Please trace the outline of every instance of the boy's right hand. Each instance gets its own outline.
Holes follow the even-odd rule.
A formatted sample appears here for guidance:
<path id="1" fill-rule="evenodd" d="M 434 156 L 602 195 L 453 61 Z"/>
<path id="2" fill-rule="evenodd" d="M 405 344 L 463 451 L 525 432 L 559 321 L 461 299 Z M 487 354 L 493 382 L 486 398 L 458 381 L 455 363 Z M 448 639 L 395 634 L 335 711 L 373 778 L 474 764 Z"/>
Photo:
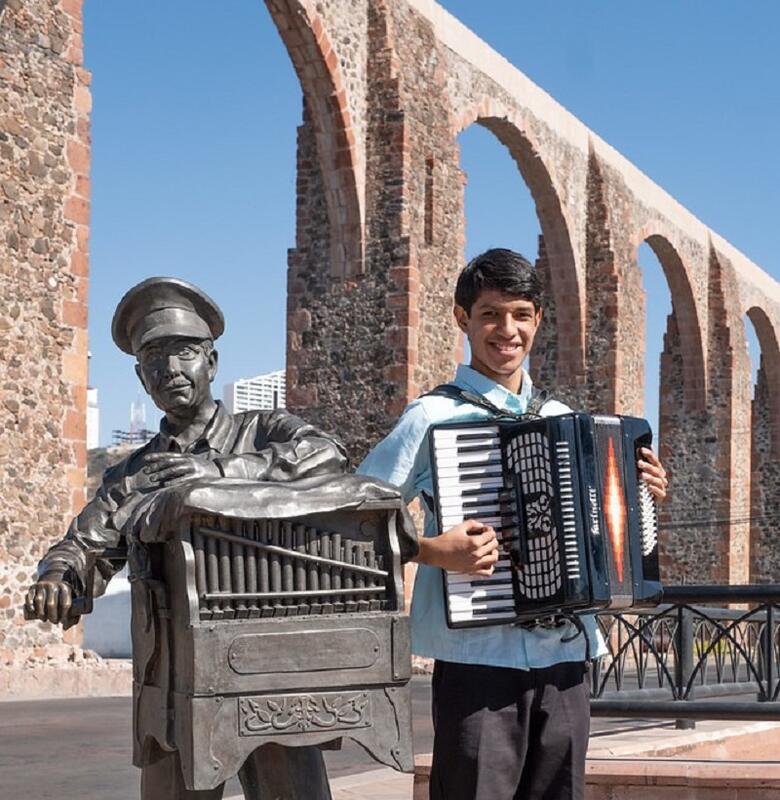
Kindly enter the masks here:
<path id="1" fill-rule="evenodd" d="M 484 576 L 491 575 L 499 554 L 499 544 L 494 529 L 475 520 L 469 520 L 455 526 L 438 536 L 429 538 L 423 537 L 419 539 L 420 549 L 416 560 L 421 563 L 451 571 Z"/>

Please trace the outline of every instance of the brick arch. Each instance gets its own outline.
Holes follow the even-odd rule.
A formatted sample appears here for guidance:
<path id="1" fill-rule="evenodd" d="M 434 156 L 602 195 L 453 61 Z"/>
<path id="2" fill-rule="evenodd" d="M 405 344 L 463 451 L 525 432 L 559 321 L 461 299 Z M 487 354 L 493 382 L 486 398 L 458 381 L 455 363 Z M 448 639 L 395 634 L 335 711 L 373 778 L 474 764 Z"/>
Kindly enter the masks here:
<path id="1" fill-rule="evenodd" d="M 264 0 L 289 54 L 302 88 L 306 106 L 312 117 L 330 225 L 331 247 L 331 271 L 334 276 L 343 278 L 362 272 L 364 263 L 364 208 L 358 182 L 359 159 L 354 129 L 347 102 L 347 93 L 338 58 L 319 14 L 310 0 Z"/>
<path id="2" fill-rule="evenodd" d="M 769 406 L 771 446 L 772 452 L 775 458 L 780 458 L 780 347 L 776 330 L 768 314 L 761 307 L 753 306 L 746 311 L 746 315 L 750 320 L 756 332 L 761 351 L 761 360 L 769 392 Z"/>
<path id="3" fill-rule="evenodd" d="M 584 375 L 585 352 L 582 290 L 579 282 L 570 232 L 571 228 L 558 191 L 537 146 L 516 115 L 510 110 L 499 108 L 494 101 L 472 107 L 460 115 L 451 128 L 455 137 L 472 124 L 478 124 L 490 131 L 506 147 L 519 169 L 521 176 L 533 198 L 544 241 L 556 310 L 556 326 L 558 334 L 558 374 L 571 377 Z"/>
<path id="4" fill-rule="evenodd" d="M 704 333 L 699 317 L 698 308 L 688 271 L 679 253 L 666 236 L 657 232 L 643 231 L 636 245 L 635 254 L 640 245 L 646 242 L 654 252 L 663 270 L 671 295 L 673 312 L 676 318 L 682 353 L 683 375 L 683 397 L 686 409 L 690 411 L 700 411 L 705 408 L 707 387 L 704 351 Z"/>

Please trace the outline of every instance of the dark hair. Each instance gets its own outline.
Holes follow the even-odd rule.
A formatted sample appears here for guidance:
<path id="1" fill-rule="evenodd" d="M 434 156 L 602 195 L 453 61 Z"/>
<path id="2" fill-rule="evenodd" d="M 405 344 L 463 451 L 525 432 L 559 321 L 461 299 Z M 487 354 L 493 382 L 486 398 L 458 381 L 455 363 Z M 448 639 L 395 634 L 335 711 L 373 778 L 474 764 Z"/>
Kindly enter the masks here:
<path id="1" fill-rule="evenodd" d="M 520 254 L 508 249 L 494 248 L 486 251 L 472 259 L 461 272 L 458 278 L 455 290 L 455 303 L 463 308 L 469 315 L 482 290 L 491 289 L 527 300 L 533 303 L 536 312 L 542 307 L 543 291 L 539 276 L 532 264 Z"/>

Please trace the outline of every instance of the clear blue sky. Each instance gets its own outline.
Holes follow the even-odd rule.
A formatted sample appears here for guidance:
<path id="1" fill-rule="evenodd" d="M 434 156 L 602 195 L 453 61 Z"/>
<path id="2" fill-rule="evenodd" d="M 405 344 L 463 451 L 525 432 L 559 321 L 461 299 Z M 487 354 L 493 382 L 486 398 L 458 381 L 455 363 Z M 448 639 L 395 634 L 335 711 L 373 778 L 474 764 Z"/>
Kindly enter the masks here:
<path id="1" fill-rule="evenodd" d="M 100 390 L 101 442 L 109 442 L 112 428 L 128 428 L 130 404 L 139 393 L 130 358 L 115 349 L 108 332 L 114 307 L 128 286 L 153 274 L 177 275 L 199 284 L 221 304 L 229 325 L 219 344 L 221 361 L 216 394 L 225 382 L 283 367 L 286 250 L 294 244 L 295 131 L 301 117 L 301 92 L 289 59 L 262 0 L 229 0 L 218 5 L 204 0 L 168 0 L 162 3 L 85 0 L 85 64 L 93 73 L 93 137 L 90 319 L 91 383 Z M 555 4 L 508 0 L 446 0 L 442 4 L 699 217 L 776 277 L 780 278 L 778 209 L 780 205 L 780 51 L 777 46 L 780 5 L 769 0 L 692 2 L 604 0 L 559 0 Z M 506 245 L 535 256 L 539 229 L 530 196 L 506 151 L 489 133 L 475 126 L 461 135 L 463 165 L 470 179 L 466 192 L 467 256 L 488 246 Z M 663 321 L 670 308 L 669 294 L 655 257 L 646 248 L 639 254 L 650 296 L 647 415 L 653 418 Z"/>

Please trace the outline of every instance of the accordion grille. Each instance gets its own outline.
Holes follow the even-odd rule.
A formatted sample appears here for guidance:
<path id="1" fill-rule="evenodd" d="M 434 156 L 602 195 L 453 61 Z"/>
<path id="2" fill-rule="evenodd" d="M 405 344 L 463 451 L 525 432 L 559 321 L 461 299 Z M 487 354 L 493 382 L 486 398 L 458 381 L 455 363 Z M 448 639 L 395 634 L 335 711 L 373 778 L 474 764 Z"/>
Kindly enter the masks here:
<path id="1" fill-rule="evenodd" d="M 518 434 L 510 440 L 507 456 L 507 461 L 510 471 L 518 476 L 523 492 L 523 506 L 528 546 L 528 562 L 517 569 L 518 588 L 523 596 L 532 600 L 544 599 L 554 595 L 561 589 L 562 583 L 561 557 L 557 527 L 553 510 L 555 494 L 551 472 L 548 437 L 540 430 Z"/>

